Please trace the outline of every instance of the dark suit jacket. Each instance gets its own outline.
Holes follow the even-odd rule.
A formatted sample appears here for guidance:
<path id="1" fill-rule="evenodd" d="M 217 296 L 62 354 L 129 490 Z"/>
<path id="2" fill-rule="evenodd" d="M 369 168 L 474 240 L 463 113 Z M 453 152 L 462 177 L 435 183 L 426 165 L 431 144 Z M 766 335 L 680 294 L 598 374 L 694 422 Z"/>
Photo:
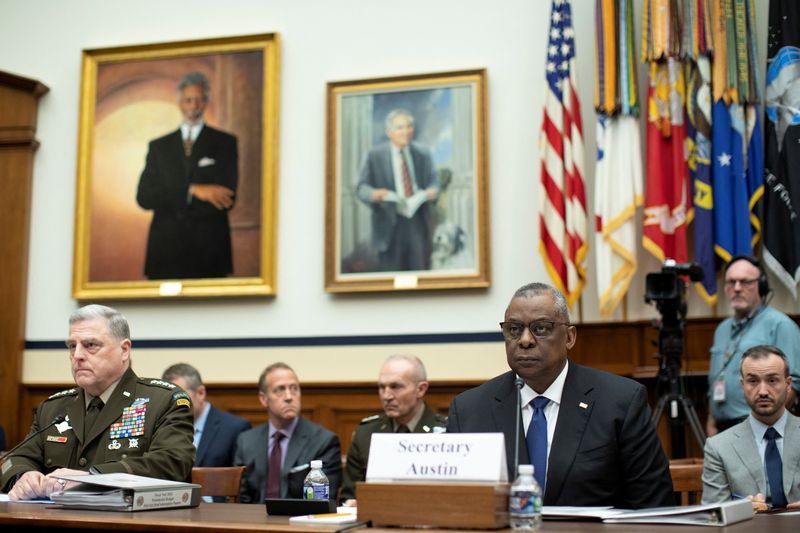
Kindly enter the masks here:
<path id="1" fill-rule="evenodd" d="M 310 460 L 323 460 L 323 470 L 330 482 L 330 497 L 335 500 L 341 481 L 341 450 L 338 436 L 330 431 L 312 422 L 300 417 L 290 440 L 281 473 L 281 498 L 303 498 L 303 482 L 310 469 Z M 246 469 L 241 481 L 240 502 L 245 503 L 261 503 L 265 500 L 268 468 L 268 422 L 241 433 L 238 438 L 234 462 L 236 466 L 245 465 Z"/>
<path id="2" fill-rule="evenodd" d="M 374 190 L 384 188 L 395 192 L 395 186 L 391 152 L 391 147 L 389 143 L 383 143 L 371 149 L 361 170 L 359 182 L 356 191 L 358 198 L 371 207 L 372 235 L 372 246 L 376 251 L 385 252 L 391 244 L 397 218 L 396 204 L 392 202 L 371 202 L 371 195 Z M 440 184 L 432 159 L 428 151 L 419 145 L 412 142 L 409 146 L 409 151 L 413 163 L 416 186 L 420 189 L 426 189 L 433 186 L 439 188 Z M 426 227 L 430 228 L 430 222 L 428 218 L 428 201 L 419 207 L 417 213 L 425 222 Z"/>
<path id="3" fill-rule="evenodd" d="M 187 195 L 190 184 L 218 184 L 236 191 L 238 178 L 237 140 L 234 136 L 205 125 L 194 144 L 190 158 L 185 156 L 180 129 L 150 142 L 146 165 L 138 184 L 137 201 L 141 207 L 154 212 L 149 232 L 144 273 L 149 279 L 222 277 L 232 273 L 231 237 L 227 210 L 219 210 L 209 203 Z"/>
<path id="4" fill-rule="evenodd" d="M 128 368 L 99 414 L 95 423 L 88 435 L 84 435 L 85 405 L 84 391 L 77 387 L 53 394 L 39 405 L 34 415 L 30 434 L 48 425 L 57 416 L 68 416 L 64 432 L 53 426 L 21 447 L 6 461 L 0 481 L 0 489 L 5 488 L 15 476 L 33 470 L 47 474 L 59 468 L 77 469 L 86 471 L 93 467 L 103 474 L 126 473 L 177 481 L 189 481 L 195 458 L 195 450 L 192 440 L 193 432 L 192 413 L 187 394 L 172 384 L 155 379 L 138 377 L 132 369 Z M 143 426 L 131 425 L 129 418 L 135 416 L 137 412 L 143 421 Z"/>
<path id="5" fill-rule="evenodd" d="M 576 364 L 570 360 L 548 463 L 544 505 L 597 506 L 609 505 L 621 508 L 640 508 L 674 505 L 673 489 L 667 460 L 650 417 L 645 388 L 632 380 Z M 510 479 L 513 479 L 515 422 L 520 416 L 516 409 L 515 373 L 510 371 L 457 396 L 450 405 L 447 432 L 501 432 L 505 434 L 507 462 Z M 519 444 L 521 464 L 530 462 L 522 429 Z"/>
<path id="6" fill-rule="evenodd" d="M 376 433 L 389 433 L 393 431 L 392 420 L 383 413 L 382 414 L 364 418 L 354 432 L 350 447 L 348 451 L 340 500 L 343 502 L 347 500 L 356 498 L 356 483 L 366 479 L 366 474 L 372 435 Z M 423 413 L 413 432 L 418 433 L 436 433 L 444 431 L 447 421 L 445 417 L 434 412 L 426 404 Z"/>
<path id="7" fill-rule="evenodd" d="M 233 465 L 237 437 L 242 432 L 250 428 L 251 424 L 247 420 L 218 409 L 211 405 L 209 411 L 197 451 L 195 466 L 206 467 L 221 467 Z"/>

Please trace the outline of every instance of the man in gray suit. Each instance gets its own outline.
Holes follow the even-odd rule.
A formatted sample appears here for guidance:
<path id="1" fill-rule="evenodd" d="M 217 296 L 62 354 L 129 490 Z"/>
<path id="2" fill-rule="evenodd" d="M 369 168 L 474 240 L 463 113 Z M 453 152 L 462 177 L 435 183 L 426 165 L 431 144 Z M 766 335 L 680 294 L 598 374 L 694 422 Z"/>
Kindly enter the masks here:
<path id="1" fill-rule="evenodd" d="M 742 422 L 708 439 L 704 449 L 703 503 L 715 503 L 739 497 L 751 498 L 755 510 L 766 510 L 769 506 L 776 507 L 800 508 L 800 420 L 786 410 L 785 405 L 792 383 L 786 356 L 781 350 L 773 346 L 760 345 L 748 349 L 743 355 L 740 369 L 742 386 L 745 398 L 751 409 L 749 416 Z"/>
<path id="2" fill-rule="evenodd" d="M 247 467 L 241 481 L 240 498 L 241 503 L 261 503 L 267 498 L 303 498 L 303 482 L 310 469 L 310 462 L 317 459 L 323 461 L 323 470 L 330 482 L 330 498 L 335 500 L 341 479 L 341 454 L 339 438 L 334 433 L 300 416 L 301 389 L 297 376 L 287 364 L 278 362 L 268 366 L 259 377 L 259 401 L 267 409 L 269 418 L 268 422 L 241 433 L 237 440 L 234 465 Z"/>
<path id="3" fill-rule="evenodd" d="M 412 141 L 414 130 L 414 118 L 408 110 L 398 109 L 388 113 L 385 124 L 387 136 L 390 142 L 381 144 L 371 149 L 362 167 L 356 193 L 359 199 L 372 209 L 372 246 L 378 253 L 381 271 L 429 270 L 431 262 L 431 221 L 429 221 L 428 204 L 437 198 L 441 186 L 429 151 Z"/>

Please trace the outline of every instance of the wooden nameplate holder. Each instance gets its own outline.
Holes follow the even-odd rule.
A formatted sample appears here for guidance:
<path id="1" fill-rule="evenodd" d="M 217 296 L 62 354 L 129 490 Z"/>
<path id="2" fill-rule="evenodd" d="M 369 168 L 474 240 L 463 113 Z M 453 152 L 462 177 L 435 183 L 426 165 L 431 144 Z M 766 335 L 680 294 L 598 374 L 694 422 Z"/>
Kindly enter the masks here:
<path id="1" fill-rule="evenodd" d="M 392 482 L 359 482 L 356 487 L 359 520 L 371 520 L 374 526 L 397 526 L 410 527 L 419 526 L 466 529 L 498 529 L 508 527 L 508 511 L 509 483 L 428 482 L 424 483 L 397 481 Z"/>

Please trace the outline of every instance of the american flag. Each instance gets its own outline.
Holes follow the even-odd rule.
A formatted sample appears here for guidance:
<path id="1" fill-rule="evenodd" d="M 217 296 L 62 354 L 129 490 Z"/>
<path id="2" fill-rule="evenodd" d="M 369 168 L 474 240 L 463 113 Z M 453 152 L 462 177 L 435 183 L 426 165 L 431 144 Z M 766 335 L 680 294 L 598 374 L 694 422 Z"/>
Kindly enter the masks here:
<path id="1" fill-rule="evenodd" d="M 584 262 L 587 252 L 587 221 L 583 166 L 583 142 L 579 100 L 577 93 L 574 35 L 571 18 L 570 0 L 553 0 L 552 4 L 546 66 L 547 85 L 544 97 L 544 112 L 540 142 L 541 168 L 539 199 L 540 239 L 540 252 L 554 285 L 565 295 L 570 306 L 578 299 L 585 283 L 586 273 Z"/>

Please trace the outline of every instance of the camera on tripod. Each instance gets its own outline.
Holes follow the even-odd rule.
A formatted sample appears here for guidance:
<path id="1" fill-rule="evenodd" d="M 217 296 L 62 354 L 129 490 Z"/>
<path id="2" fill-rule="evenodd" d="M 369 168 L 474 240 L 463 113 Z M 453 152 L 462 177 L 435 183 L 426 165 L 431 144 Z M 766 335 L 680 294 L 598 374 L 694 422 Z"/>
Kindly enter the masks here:
<path id="1" fill-rule="evenodd" d="M 682 394 L 679 381 L 682 354 L 684 350 L 684 320 L 687 309 L 685 296 L 686 284 L 684 277 L 688 277 L 692 281 L 701 281 L 704 277 L 704 270 L 697 263 L 678 263 L 670 258 L 663 263 L 661 272 L 651 273 L 646 275 L 645 303 L 654 302 L 661 315 L 661 319 L 656 326 L 659 330 L 658 348 L 659 368 L 657 379 L 658 388 L 663 389 L 653 414 L 652 421 L 657 424 L 666 406 L 670 404 L 670 421 L 673 457 L 685 457 L 685 446 L 683 428 L 683 419 L 680 413 L 682 409 L 702 450 L 705 440 L 705 434 L 695 411 L 689 399 Z"/>

